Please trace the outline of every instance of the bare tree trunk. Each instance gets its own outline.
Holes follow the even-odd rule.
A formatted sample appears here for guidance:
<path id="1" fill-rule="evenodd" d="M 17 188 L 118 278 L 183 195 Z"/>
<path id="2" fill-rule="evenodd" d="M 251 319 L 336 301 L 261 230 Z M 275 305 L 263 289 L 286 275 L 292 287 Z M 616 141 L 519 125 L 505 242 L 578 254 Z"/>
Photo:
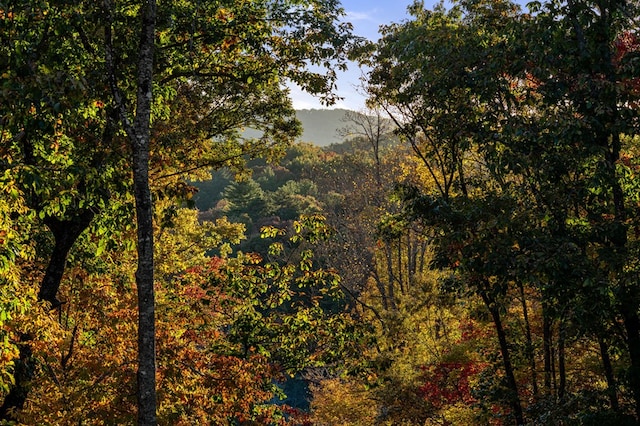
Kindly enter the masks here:
<path id="1" fill-rule="evenodd" d="M 484 302 L 491 314 L 497 334 L 505 372 L 507 383 L 510 393 L 508 401 L 514 416 L 517 425 L 524 425 L 524 416 L 519 396 L 517 384 L 515 377 L 513 366 L 511 362 L 510 353 L 504 328 L 502 322 L 499 310 L 494 300 L 485 292 L 481 290 L 481 296 Z"/>
<path id="2" fill-rule="evenodd" d="M 113 0 L 103 0 L 107 21 L 105 28 L 106 56 L 106 66 L 108 73 L 108 79 L 119 115 L 131 145 L 134 192 L 136 207 L 138 264 L 136 272 L 136 282 L 138 297 L 138 371 L 137 376 L 138 426 L 153 426 L 157 424 L 156 409 L 157 405 L 156 398 L 155 314 L 154 271 L 153 206 L 149 182 L 149 160 L 150 134 L 153 76 L 153 65 L 155 42 L 155 25 L 157 10 L 156 0 L 143 0 L 141 7 L 141 31 L 138 52 L 137 89 L 135 113 L 133 123 L 129 120 L 129 115 L 117 82 L 115 65 L 116 57 L 111 30 L 113 23 Z"/>
<path id="3" fill-rule="evenodd" d="M 624 324 L 627 335 L 627 343 L 631 365 L 629 371 L 629 383 L 635 399 L 635 405 L 636 417 L 640 419 L 640 319 L 636 311 L 629 309 L 625 306 L 621 309 L 622 311 Z M 629 304 L 635 305 L 634 302 Z"/>
<path id="4" fill-rule="evenodd" d="M 559 322 L 558 339 L 558 370 L 559 376 L 558 397 L 560 401 L 564 401 L 566 394 L 566 375 L 565 352 L 566 330 L 565 320 L 562 317 Z"/>
<path id="5" fill-rule="evenodd" d="M 383 308 L 385 311 L 389 309 L 389 302 L 385 286 L 381 280 L 376 268 L 373 268 L 373 270 L 372 274 L 377 288 L 380 293 L 381 298 L 382 302 Z"/>
<path id="6" fill-rule="evenodd" d="M 406 236 L 407 244 L 407 292 L 413 287 L 416 270 L 417 251 L 415 246 L 412 244 L 411 233 L 410 227 L 407 231 L 407 238 Z"/>
<path id="7" fill-rule="evenodd" d="M 611 407 L 615 412 L 619 411 L 619 404 L 617 396 L 617 387 L 610 357 L 608 353 L 608 347 L 603 337 L 599 335 L 598 339 L 600 350 L 605 376 L 607 383 L 607 389 L 609 396 Z"/>
<path id="8" fill-rule="evenodd" d="M 156 388 L 155 327 L 154 262 L 153 218 L 153 207 L 149 182 L 150 117 L 151 113 L 153 73 L 153 60 L 155 41 L 156 0 L 146 0 L 143 10 L 142 26 L 139 53 L 137 104 L 133 130 L 134 134 L 128 134 L 132 144 L 134 188 L 134 194 L 136 203 L 138 267 L 136 273 L 136 281 L 138 293 L 138 410 L 138 425 L 156 425 Z"/>
<path id="9" fill-rule="evenodd" d="M 525 325 L 526 342 L 526 354 L 529 361 L 531 372 L 531 376 L 532 388 L 534 396 L 537 397 L 538 393 L 538 389 L 536 367 L 536 363 L 530 323 L 528 313 L 528 308 L 525 296 L 524 287 L 522 283 L 518 281 L 518 284 L 523 312 L 523 316 Z"/>
<path id="10" fill-rule="evenodd" d="M 393 270 L 393 266 L 392 249 L 388 243 L 385 248 L 385 253 L 387 265 L 387 269 L 388 277 L 387 279 L 388 283 L 388 291 L 387 293 L 389 302 L 389 306 L 393 311 L 397 310 L 395 299 L 394 283 L 396 279 Z"/>
<path id="11" fill-rule="evenodd" d="M 400 294 L 405 294 L 405 283 L 403 273 L 404 267 L 403 269 L 402 248 L 402 234 L 397 239 L 397 257 L 398 267 L 397 265 L 399 289 Z"/>
<path id="12" fill-rule="evenodd" d="M 543 345 L 544 367 L 544 386 L 547 394 L 551 394 L 552 390 L 552 372 L 553 368 L 552 363 L 552 341 L 553 337 L 552 330 L 552 320 L 550 319 L 547 311 L 543 309 Z"/>

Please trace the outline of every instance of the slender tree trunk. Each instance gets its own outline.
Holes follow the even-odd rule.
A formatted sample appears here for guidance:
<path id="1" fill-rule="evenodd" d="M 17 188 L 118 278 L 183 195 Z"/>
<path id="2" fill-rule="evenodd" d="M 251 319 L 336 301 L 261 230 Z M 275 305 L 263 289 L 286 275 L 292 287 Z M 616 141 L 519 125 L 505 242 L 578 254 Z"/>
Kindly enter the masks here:
<path id="1" fill-rule="evenodd" d="M 399 236 L 397 240 L 397 257 L 398 267 L 397 265 L 399 288 L 400 294 L 405 294 L 405 282 L 403 274 L 404 268 L 403 269 L 402 250 L 402 236 Z"/>
<path id="2" fill-rule="evenodd" d="M 566 393 L 566 376 L 565 353 L 566 329 L 564 318 L 559 321 L 558 338 L 558 372 L 559 376 L 558 397 L 560 401 L 564 401 Z"/>
<path id="3" fill-rule="evenodd" d="M 423 241 L 420 245 L 420 249 L 418 267 L 418 271 L 422 272 L 425 268 L 425 257 L 427 245 L 427 243 Z"/>
<path id="4" fill-rule="evenodd" d="M 552 358 L 552 342 L 553 338 L 552 327 L 552 321 L 549 317 L 548 313 L 545 308 L 543 311 L 543 347 L 544 369 L 544 385 L 546 393 L 550 395 L 552 391 L 552 375 L 553 371 Z"/>
<path id="5" fill-rule="evenodd" d="M 136 206 L 138 267 L 136 273 L 136 282 L 138 294 L 138 426 L 157 425 L 156 410 L 156 383 L 155 324 L 154 265 L 153 206 L 149 182 L 149 161 L 150 127 L 153 75 L 153 60 L 155 40 L 156 0 L 145 0 L 143 10 L 142 27 L 139 52 L 136 111 L 132 135 L 129 131 L 132 146 L 134 189 Z"/>
<path id="6" fill-rule="evenodd" d="M 517 425 L 524 425 L 524 416 L 521 404 L 513 367 L 510 357 L 510 352 L 508 346 L 506 335 L 502 322 L 499 310 L 495 303 L 485 292 L 480 292 L 485 304 L 490 311 L 498 337 L 500 349 L 503 360 L 503 365 L 505 369 L 505 374 L 507 381 L 507 385 L 510 391 L 509 404 L 512 410 Z"/>
<path id="7" fill-rule="evenodd" d="M 631 365 L 629 371 L 629 377 L 630 387 L 633 393 L 635 401 L 634 407 L 636 412 L 636 417 L 640 420 L 640 320 L 636 311 L 622 307 L 622 313 L 625 329 L 627 333 L 627 343 Z M 629 304 L 635 305 L 634 302 Z"/>
<path id="8" fill-rule="evenodd" d="M 138 267 L 136 273 L 136 281 L 138 297 L 138 425 L 155 425 L 156 398 L 155 363 L 155 319 L 154 270 L 153 247 L 152 201 L 148 181 L 148 171 L 140 163 L 142 158 L 148 155 L 138 143 L 138 147 L 134 148 L 134 160 L 138 165 L 134 170 L 134 188 L 136 201 L 138 256 Z"/>
<path id="9" fill-rule="evenodd" d="M 615 412 L 619 411 L 619 404 L 617 396 L 617 387 L 610 357 L 608 353 L 608 347 L 603 337 L 599 335 L 598 340 L 605 376 L 607 383 L 607 388 L 611 405 L 611 407 Z"/>
<path id="10" fill-rule="evenodd" d="M 389 303 L 387 294 L 386 289 L 380 278 L 379 274 L 377 272 L 376 268 L 373 268 L 373 270 L 372 275 L 381 297 L 383 308 L 385 311 L 389 309 Z"/>
<path id="11" fill-rule="evenodd" d="M 456 164 L 459 179 L 460 189 L 464 197 L 468 197 L 468 193 L 466 181 L 464 173 L 464 161 L 463 163 L 462 155 L 460 155 Z"/>
<path id="12" fill-rule="evenodd" d="M 138 426 L 153 426 L 157 425 L 156 408 L 155 305 L 154 278 L 153 206 L 149 182 L 149 160 L 151 115 L 155 37 L 155 25 L 157 10 L 156 0 L 144 0 L 141 5 L 141 31 L 138 52 L 137 89 L 135 113 L 133 123 L 129 119 L 129 113 L 118 85 L 116 70 L 116 53 L 113 43 L 114 38 L 112 32 L 114 6 L 112 0 L 103 0 L 106 20 L 105 33 L 105 59 L 109 82 L 121 122 L 131 144 L 134 194 L 136 209 L 138 265 L 136 272 L 136 281 L 138 301 L 138 371 L 137 376 Z"/>
<path id="13" fill-rule="evenodd" d="M 551 370 L 552 384 L 553 394 L 557 396 L 558 385 L 557 381 L 556 366 L 556 354 L 555 347 L 552 343 L 551 350 Z"/>
<path id="14" fill-rule="evenodd" d="M 394 284 L 396 279 L 393 270 L 392 249 L 388 243 L 385 248 L 385 252 L 387 265 L 388 280 L 388 289 L 387 293 L 389 302 L 389 306 L 391 310 L 395 311 L 397 308 L 395 298 Z"/>
<path id="15" fill-rule="evenodd" d="M 407 244 L 407 292 L 413 287 L 416 270 L 417 252 L 417 248 L 412 244 L 411 233 L 410 228 L 407 232 L 407 238 L 406 236 Z"/>
<path id="16" fill-rule="evenodd" d="M 528 307 L 526 301 L 523 283 L 518 281 L 518 284 L 523 312 L 523 316 L 525 325 L 526 342 L 526 354 L 528 358 L 531 371 L 531 376 L 532 388 L 534 396 L 538 396 L 538 390 L 536 366 L 536 362 L 531 330 L 528 313 Z"/>

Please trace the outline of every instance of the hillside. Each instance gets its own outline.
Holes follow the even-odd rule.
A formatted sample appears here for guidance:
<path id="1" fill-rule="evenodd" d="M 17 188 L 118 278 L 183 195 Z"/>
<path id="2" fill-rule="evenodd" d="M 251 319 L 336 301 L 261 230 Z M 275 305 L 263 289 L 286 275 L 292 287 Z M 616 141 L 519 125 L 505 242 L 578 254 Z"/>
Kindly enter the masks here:
<path id="1" fill-rule="evenodd" d="M 311 143 L 318 146 L 327 146 L 333 143 L 338 143 L 342 141 L 338 134 L 338 130 L 347 124 L 342 121 L 347 110 L 341 109 L 313 109 L 309 110 L 297 110 L 297 118 L 301 121 L 303 128 L 303 134 L 298 140 Z"/>

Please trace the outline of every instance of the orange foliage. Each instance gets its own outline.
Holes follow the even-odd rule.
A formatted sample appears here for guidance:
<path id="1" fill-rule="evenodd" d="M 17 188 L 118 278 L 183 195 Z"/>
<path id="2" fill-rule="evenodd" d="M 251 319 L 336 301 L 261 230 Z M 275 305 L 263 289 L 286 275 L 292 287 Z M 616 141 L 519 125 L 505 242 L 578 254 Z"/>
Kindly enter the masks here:
<path id="1" fill-rule="evenodd" d="M 42 303 L 21 317 L 20 332 L 29 333 L 36 369 L 26 406 L 19 414 L 19 421 L 26 424 L 132 424 L 136 417 L 136 349 L 137 305 L 133 273 L 135 269 L 135 252 L 125 250 L 108 252 L 101 258 L 74 262 L 68 269 L 60 296 L 65 302 L 59 310 L 49 311 Z M 191 234 L 185 228 L 174 230 L 192 238 L 193 252 L 184 252 L 180 262 L 170 258 L 181 270 L 172 270 L 170 265 L 157 265 L 163 272 L 157 286 L 157 330 L 159 421 L 164 424 L 186 425 L 199 424 L 226 424 L 232 419 L 243 421 L 262 419 L 267 423 L 281 415 L 276 409 L 260 407 L 273 397 L 273 380 L 280 375 L 264 356 L 257 354 L 241 357 L 233 354 L 226 339 L 225 328 L 234 309 L 246 301 L 229 299 L 219 289 L 208 287 L 209 280 L 225 261 L 220 258 L 209 259 L 193 244 L 203 240 L 196 216 L 193 212 L 190 219 L 180 225 L 189 227 Z M 85 239 L 82 250 L 95 252 L 95 244 Z M 160 236 L 159 241 L 171 246 L 175 241 Z"/>

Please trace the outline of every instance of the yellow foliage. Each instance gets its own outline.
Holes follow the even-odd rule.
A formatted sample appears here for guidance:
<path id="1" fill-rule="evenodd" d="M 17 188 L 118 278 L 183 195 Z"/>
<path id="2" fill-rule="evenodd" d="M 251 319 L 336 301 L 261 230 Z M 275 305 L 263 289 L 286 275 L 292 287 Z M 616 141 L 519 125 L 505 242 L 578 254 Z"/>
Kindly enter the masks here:
<path id="1" fill-rule="evenodd" d="M 36 367 L 34 374 L 36 386 L 31 387 L 26 405 L 18 415 L 22 424 L 89 425 L 134 424 L 136 416 L 137 301 L 134 282 L 136 256 L 134 251 L 106 250 L 99 259 L 84 256 L 83 252 L 94 253 L 97 242 L 88 234 L 79 240 L 73 263 L 69 263 L 59 296 L 65 303 L 57 310 L 52 311 L 43 303 L 36 303 L 35 291 L 30 292 L 32 308 L 15 319 L 21 322 L 20 331 L 29 334 Z M 224 326 L 245 301 L 230 299 L 207 283 L 224 259 L 205 256 L 207 251 L 221 247 L 225 242 L 238 240 L 242 235 L 242 225 L 231 224 L 224 219 L 215 222 L 200 223 L 195 210 L 178 209 L 172 219 L 171 227 L 157 227 L 156 283 L 158 415 L 160 423 L 180 425 L 207 424 L 227 424 L 230 418 L 250 420 L 258 405 L 273 398 L 272 381 L 278 374 L 260 354 L 241 357 L 226 354 Z M 134 239 L 135 233 L 131 230 L 121 238 Z M 37 275 L 29 277 L 31 282 L 39 282 Z"/>
<path id="2" fill-rule="evenodd" d="M 427 419 L 424 426 L 444 426 L 467 425 L 474 425 L 483 424 L 486 422 L 479 423 L 479 410 L 467 404 L 461 402 L 447 407 L 440 412 L 438 416 Z"/>
<path id="3" fill-rule="evenodd" d="M 378 404 L 373 395 L 362 383 L 338 378 L 325 380 L 311 388 L 313 396 L 311 408 L 312 412 L 311 418 L 314 424 L 318 426 L 363 426 L 376 424 L 376 419 L 378 415 Z"/>
<path id="4" fill-rule="evenodd" d="M 0 203 L 0 396 L 4 396 L 13 382 L 13 373 L 14 361 L 19 353 L 20 327 L 24 313 L 28 310 L 35 300 L 35 294 L 34 289 L 30 287 L 25 279 L 25 263 L 33 257 L 34 253 L 33 243 L 27 242 L 30 231 L 27 216 L 28 211 L 21 193 L 8 169 L 1 178 Z"/>

